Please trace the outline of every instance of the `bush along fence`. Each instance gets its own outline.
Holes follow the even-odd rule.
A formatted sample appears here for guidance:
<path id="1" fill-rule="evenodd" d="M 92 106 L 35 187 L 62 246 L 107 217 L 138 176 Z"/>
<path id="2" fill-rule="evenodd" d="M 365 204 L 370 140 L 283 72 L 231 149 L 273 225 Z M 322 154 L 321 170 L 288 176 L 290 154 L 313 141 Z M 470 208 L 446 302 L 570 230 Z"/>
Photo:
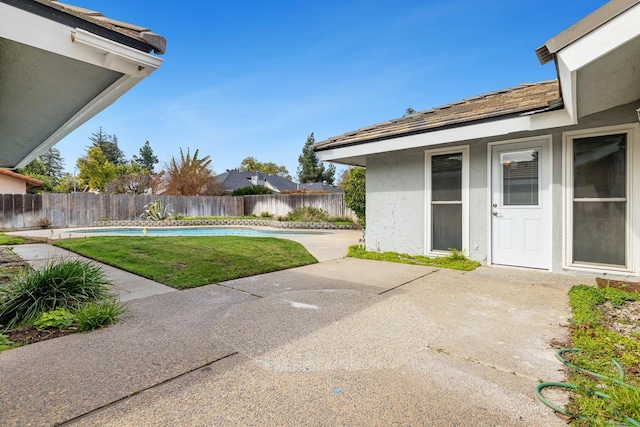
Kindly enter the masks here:
<path id="1" fill-rule="evenodd" d="M 121 226 L 123 221 L 135 226 L 139 224 L 145 206 L 158 198 L 165 204 L 170 204 L 173 211 L 177 214 L 188 217 L 234 217 L 270 215 L 283 216 L 297 208 L 308 206 L 324 210 L 332 217 L 346 218 L 356 221 L 354 212 L 345 206 L 342 193 L 318 193 L 278 195 L 222 196 L 169 196 L 147 195 L 119 195 L 84 193 L 46 193 L 35 195 L 0 195 L 0 230 L 30 229 L 43 227 L 64 228 L 117 224 Z M 272 225 L 278 221 L 256 220 L 237 220 L 233 222 L 240 225 Z M 193 225 L 224 225 L 225 220 L 205 220 L 197 222 L 212 222 L 212 224 L 199 224 L 189 221 Z M 165 225 L 182 225 L 177 221 L 168 221 Z M 262 224 L 249 224 L 256 221 Z M 274 225 L 278 227 L 287 227 L 284 225 Z"/>

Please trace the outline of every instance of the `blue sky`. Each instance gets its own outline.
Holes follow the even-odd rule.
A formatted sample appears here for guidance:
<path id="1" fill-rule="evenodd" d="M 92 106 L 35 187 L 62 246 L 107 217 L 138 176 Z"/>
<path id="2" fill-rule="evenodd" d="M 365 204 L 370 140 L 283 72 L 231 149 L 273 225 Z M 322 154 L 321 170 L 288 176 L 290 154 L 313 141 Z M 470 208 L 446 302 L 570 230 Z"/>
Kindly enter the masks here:
<path id="1" fill-rule="evenodd" d="M 533 2 L 506 0 L 353 0 L 304 1 L 300 0 L 178 2 L 159 0 L 65 0 L 75 5 L 96 10 L 111 18 L 145 26 L 168 39 L 163 65 L 111 106 L 58 143 L 67 171 L 72 172 L 77 158 L 85 154 L 89 136 L 100 127 L 109 134 L 115 134 L 128 159 L 148 140 L 162 164 L 179 155 L 179 147 L 211 156 L 213 169 L 217 174 L 238 167 L 243 158 L 252 156 L 261 161 L 285 165 L 295 179 L 299 156 L 308 135 L 313 131 L 317 141 L 401 116 L 409 105 L 419 111 L 496 90 L 557 77 L 552 63 L 541 67 L 533 50 L 607 1 L 603 0 L 540 0 Z"/>

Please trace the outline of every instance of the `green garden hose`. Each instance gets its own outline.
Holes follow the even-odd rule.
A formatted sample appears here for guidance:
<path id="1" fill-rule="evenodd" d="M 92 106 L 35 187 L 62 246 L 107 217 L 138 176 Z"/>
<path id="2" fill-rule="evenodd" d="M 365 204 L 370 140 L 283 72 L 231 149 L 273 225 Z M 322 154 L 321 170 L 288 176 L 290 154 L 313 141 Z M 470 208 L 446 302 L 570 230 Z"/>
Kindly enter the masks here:
<path id="1" fill-rule="evenodd" d="M 634 390 L 638 389 L 624 382 L 624 371 L 621 365 L 617 361 L 613 360 L 612 361 L 618 373 L 618 379 L 610 377 L 581 368 L 564 359 L 563 354 L 569 352 L 577 352 L 582 350 L 579 348 L 565 348 L 557 351 L 556 356 L 563 364 L 570 368 L 589 376 L 612 382 L 615 385 L 628 388 Z M 564 408 L 552 403 L 542 395 L 542 389 L 549 387 L 553 387 L 566 388 L 572 390 L 577 390 L 577 386 L 569 383 L 557 382 L 545 382 L 538 384 L 535 390 L 536 395 L 541 402 L 555 411 L 564 415 L 571 417 L 576 417 L 585 418 L 579 415 L 567 412 Z M 640 427 L 640 422 L 627 416 L 620 414 L 614 414 L 623 418 L 625 422 L 610 422 L 609 425 L 616 426 L 627 426 Z M 609 395 L 592 390 L 588 390 L 588 393 L 603 399 L 608 399 Z"/>

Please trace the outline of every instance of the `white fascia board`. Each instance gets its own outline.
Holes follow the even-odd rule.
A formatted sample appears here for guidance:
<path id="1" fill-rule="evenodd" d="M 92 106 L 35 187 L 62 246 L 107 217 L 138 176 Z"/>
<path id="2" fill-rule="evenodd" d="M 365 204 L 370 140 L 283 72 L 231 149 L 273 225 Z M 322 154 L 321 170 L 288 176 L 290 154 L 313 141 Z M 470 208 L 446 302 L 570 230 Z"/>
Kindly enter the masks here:
<path id="1" fill-rule="evenodd" d="M 120 97 L 144 78 L 144 76 L 135 77 L 124 75 L 102 92 L 96 96 L 93 100 L 75 114 L 48 138 L 44 141 L 17 165 L 16 168 L 26 167 L 33 159 L 42 154 L 84 123 L 115 102 Z"/>
<path id="2" fill-rule="evenodd" d="M 0 2 L 0 37 L 4 38 L 60 55 L 125 74 L 147 76 L 161 65 L 162 59 L 112 41 L 83 30 L 70 27 L 5 4 Z"/>
<path id="3" fill-rule="evenodd" d="M 556 55 L 567 68 L 571 72 L 575 72 L 631 40 L 640 36 L 640 5 L 636 5 L 617 16 L 613 19 L 582 37 L 556 53 Z"/>
<path id="4" fill-rule="evenodd" d="M 423 148 L 452 143 L 510 134 L 518 132 L 539 130 L 569 125 L 573 122 L 564 110 L 558 110 L 544 113 L 510 118 L 489 122 L 469 125 L 448 129 L 360 144 L 348 145 L 348 146 L 318 151 L 315 153 L 321 161 L 337 161 L 343 158 L 347 158 L 415 148 Z"/>

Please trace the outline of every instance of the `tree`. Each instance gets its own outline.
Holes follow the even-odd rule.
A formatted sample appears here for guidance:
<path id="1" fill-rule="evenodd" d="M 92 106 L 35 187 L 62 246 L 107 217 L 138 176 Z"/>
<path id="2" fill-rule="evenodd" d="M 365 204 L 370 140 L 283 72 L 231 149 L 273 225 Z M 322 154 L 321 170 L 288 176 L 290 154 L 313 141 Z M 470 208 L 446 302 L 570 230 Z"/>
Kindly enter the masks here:
<path id="1" fill-rule="evenodd" d="M 289 172 L 285 166 L 279 166 L 272 162 L 263 163 L 258 161 L 255 157 L 247 157 L 243 159 L 238 169 L 239 171 L 252 172 L 257 172 L 267 174 L 277 175 L 286 179 L 291 179 Z"/>
<path id="2" fill-rule="evenodd" d="M 153 150 L 151 149 L 149 141 L 146 141 L 144 145 L 139 150 L 140 156 L 133 155 L 133 160 L 141 169 L 146 170 L 151 174 L 153 174 L 155 165 L 158 163 L 158 157 L 154 155 Z"/>
<path id="3" fill-rule="evenodd" d="M 180 158 L 178 161 L 173 156 L 170 163 L 165 166 L 163 177 L 165 185 L 165 194 L 178 195 L 211 195 L 222 194 L 222 188 L 217 182 L 214 173 L 209 167 L 211 160 L 209 155 L 202 158 L 198 159 L 199 149 L 191 156 L 188 148 L 185 156 L 182 149 L 180 148 Z"/>
<path id="4" fill-rule="evenodd" d="M 297 171 L 299 183 L 304 183 L 327 181 L 328 184 L 333 184 L 335 177 L 335 166 L 332 164 L 325 170 L 324 164 L 318 159 L 313 149 L 313 145 L 315 142 L 314 133 L 312 132 L 307 138 L 307 140 L 303 148 L 302 153 L 299 157 L 299 166 Z"/>
<path id="5" fill-rule="evenodd" d="M 108 182 L 112 180 L 116 177 L 116 166 L 108 160 L 102 151 L 99 146 L 90 146 L 87 151 L 87 155 L 78 159 L 76 163 L 79 172 L 77 177 L 81 188 L 90 188 L 88 189 L 103 192 Z"/>
<path id="6" fill-rule="evenodd" d="M 43 185 L 35 190 L 35 192 L 49 192 L 54 191 L 54 187 L 58 184 L 64 168 L 63 163 L 59 150 L 51 148 L 39 156 L 26 166 L 18 170 L 18 172 L 24 175 L 32 177 L 42 181 Z"/>
<path id="7" fill-rule="evenodd" d="M 92 143 L 92 146 L 99 147 L 103 153 L 105 157 L 111 164 L 115 165 L 126 164 L 126 159 L 124 153 L 119 149 L 118 144 L 117 136 L 106 134 L 100 126 L 98 131 L 93 133 L 89 139 Z"/>
<path id="8" fill-rule="evenodd" d="M 64 161 L 58 149 L 52 147 L 41 155 L 40 159 L 45 169 L 45 175 L 52 178 L 57 182 L 62 175 L 64 168 Z"/>
<path id="9" fill-rule="evenodd" d="M 357 167 L 348 170 L 348 176 L 344 184 L 344 197 L 345 205 L 354 211 L 360 224 L 365 228 L 366 218 L 366 169 Z"/>
<path id="10" fill-rule="evenodd" d="M 407 107 L 403 116 L 404 117 L 406 117 L 417 113 L 417 111 L 410 106 L 408 107 Z"/>

